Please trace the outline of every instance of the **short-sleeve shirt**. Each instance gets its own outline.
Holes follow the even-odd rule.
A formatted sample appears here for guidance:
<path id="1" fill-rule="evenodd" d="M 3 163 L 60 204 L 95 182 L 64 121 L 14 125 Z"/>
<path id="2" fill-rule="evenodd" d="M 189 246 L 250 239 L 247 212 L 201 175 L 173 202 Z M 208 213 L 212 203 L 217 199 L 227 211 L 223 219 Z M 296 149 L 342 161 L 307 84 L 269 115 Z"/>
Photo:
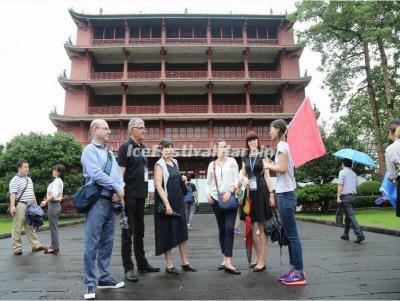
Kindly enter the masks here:
<path id="1" fill-rule="evenodd" d="M 296 184 L 294 174 L 294 166 L 292 158 L 289 149 L 288 143 L 284 141 L 280 141 L 277 146 L 275 157 L 275 164 L 279 166 L 279 153 L 282 153 L 286 155 L 287 167 L 287 171 L 283 173 L 279 172 L 275 173 L 277 174 L 276 187 L 275 186 L 276 193 L 280 193 L 292 191 L 296 190 Z"/>
<path id="2" fill-rule="evenodd" d="M 30 177 L 24 176 L 22 176 L 18 174 L 16 174 L 11 180 L 9 184 L 9 189 L 10 195 L 14 194 L 16 198 L 16 200 L 19 199 L 19 201 L 24 202 L 30 202 L 34 200 L 34 192 L 33 183 Z M 21 198 L 21 195 L 25 187 L 27 182 L 26 182 L 28 179 L 28 185 Z"/>
<path id="3" fill-rule="evenodd" d="M 124 178 L 126 192 L 130 197 L 137 198 L 146 198 L 148 194 L 148 183 L 145 179 L 145 171 L 148 167 L 147 159 L 146 154 L 146 150 L 144 145 L 135 143 L 130 137 L 126 142 L 120 146 L 118 157 L 118 162 L 119 166 L 126 168 Z"/>
<path id="4" fill-rule="evenodd" d="M 338 181 L 337 183 L 343 185 L 343 188 L 342 195 L 349 194 L 356 194 L 357 192 L 357 188 L 358 180 L 357 175 L 354 171 L 347 167 L 343 167 L 345 168 L 339 172 Z"/>
<path id="5" fill-rule="evenodd" d="M 61 201 L 63 194 L 63 182 L 61 178 L 55 178 L 49 185 L 47 188 L 47 193 L 51 193 L 53 196 L 55 201 Z"/>

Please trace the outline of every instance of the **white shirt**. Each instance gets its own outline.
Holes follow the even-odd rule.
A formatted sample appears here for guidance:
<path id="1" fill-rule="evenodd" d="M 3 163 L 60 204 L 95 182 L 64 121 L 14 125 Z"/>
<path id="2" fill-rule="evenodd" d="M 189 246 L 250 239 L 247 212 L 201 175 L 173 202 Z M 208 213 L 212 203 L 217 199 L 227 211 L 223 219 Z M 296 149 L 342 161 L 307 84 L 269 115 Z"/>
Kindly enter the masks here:
<path id="1" fill-rule="evenodd" d="M 275 164 L 278 165 L 280 164 L 279 159 L 279 153 L 285 154 L 287 163 L 287 171 L 283 173 L 279 172 L 276 172 L 277 176 L 276 185 L 276 193 L 281 193 L 293 191 L 296 189 L 296 183 L 294 175 L 294 166 L 292 158 L 290 152 L 288 143 L 284 141 L 280 141 L 277 146 L 275 157 Z"/>
<path id="2" fill-rule="evenodd" d="M 237 163 L 235 159 L 231 157 L 227 157 L 222 167 L 218 162 L 215 167 L 216 176 L 218 183 L 218 187 L 219 193 L 224 193 L 232 190 L 232 186 L 237 187 L 239 182 L 239 168 Z M 207 174 L 206 184 L 205 189 L 207 195 L 211 195 L 214 199 L 218 200 L 218 195 L 217 186 L 215 182 L 214 171 L 213 172 L 215 160 L 209 164 Z"/>
<path id="3" fill-rule="evenodd" d="M 61 201 L 63 196 L 63 180 L 62 182 L 61 178 L 55 178 L 49 185 L 47 188 L 47 194 L 51 193 L 54 198 L 55 201 Z"/>

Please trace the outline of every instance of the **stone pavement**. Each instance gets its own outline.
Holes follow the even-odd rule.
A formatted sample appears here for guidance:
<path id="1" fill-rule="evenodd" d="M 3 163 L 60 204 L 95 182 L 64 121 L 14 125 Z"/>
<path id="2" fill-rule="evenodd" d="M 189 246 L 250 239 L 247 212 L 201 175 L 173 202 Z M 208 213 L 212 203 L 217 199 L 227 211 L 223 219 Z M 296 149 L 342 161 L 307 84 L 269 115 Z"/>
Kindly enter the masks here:
<path id="1" fill-rule="evenodd" d="M 145 248 L 150 263 L 160 267 L 162 272 L 142 275 L 137 283 L 127 283 L 123 289 L 97 291 L 96 295 L 97 299 L 360 299 L 400 299 L 400 238 L 386 235 L 366 232 L 366 242 L 359 246 L 351 241 L 346 242 L 339 239 L 342 229 L 330 226 L 302 222 L 298 223 L 303 244 L 305 269 L 308 280 L 307 287 L 284 287 L 275 280 L 276 275 L 285 269 L 288 263 L 287 248 L 283 250 L 282 263 L 281 267 L 279 246 L 269 243 L 267 270 L 261 273 L 254 273 L 248 269 L 244 246 L 243 235 L 236 236 L 234 252 L 234 265 L 243 272 L 240 276 L 235 276 L 216 270 L 221 258 L 217 241 L 217 228 L 214 216 L 205 214 L 194 216 L 193 230 L 190 232 L 189 247 L 191 263 L 198 269 L 198 273 L 183 273 L 178 276 L 167 275 L 164 271 L 164 257 L 154 257 L 154 239 L 153 216 L 146 216 Z M 23 256 L 18 257 L 11 255 L 11 239 L 0 240 L 0 299 L 82 299 L 83 294 L 82 257 L 82 242 L 83 224 L 60 228 L 61 252 L 59 256 L 32 253 L 24 235 Z M 120 230 L 117 228 L 112 259 L 112 273 L 115 279 L 122 279 L 122 269 L 120 253 Z M 46 244 L 50 239 L 49 230 L 38 234 L 41 241 Z M 180 267 L 178 250 L 173 250 L 176 265 Z"/>

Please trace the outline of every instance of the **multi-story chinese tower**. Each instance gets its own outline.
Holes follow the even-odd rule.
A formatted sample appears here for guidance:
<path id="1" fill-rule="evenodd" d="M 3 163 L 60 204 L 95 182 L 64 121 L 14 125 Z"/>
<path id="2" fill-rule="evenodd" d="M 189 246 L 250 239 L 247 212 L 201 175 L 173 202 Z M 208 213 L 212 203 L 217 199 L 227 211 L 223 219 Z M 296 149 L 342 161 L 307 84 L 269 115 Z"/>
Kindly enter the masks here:
<path id="1" fill-rule="evenodd" d="M 264 146 L 269 145 L 269 123 L 276 118 L 291 119 L 304 98 L 304 90 L 311 77 L 300 77 L 299 60 L 303 47 L 295 44 L 290 22 L 282 15 L 188 14 L 149 14 L 93 15 L 77 13 L 71 9 L 70 14 L 77 26 L 77 44 L 67 43 L 65 48 L 71 60 L 71 77 L 61 76 L 59 81 L 66 92 L 64 114 L 51 113 L 50 118 L 59 131 L 71 133 L 79 143 L 86 144 L 90 140 L 89 125 L 94 118 L 104 118 L 111 127 L 110 146 L 116 150 L 127 137 L 127 124 L 131 117 L 139 117 L 145 121 L 147 129 L 146 146 L 151 148 L 165 137 L 170 137 L 178 151 L 185 146 L 200 149 L 211 148 L 215 139 L 223 138 L 233 147 L 244 148 L 246 132 L 251 129 L 257 131 Z M 205 175 L 209 158 L 186 157 L 178 158 L 181 170 L 202 179 Z"/>

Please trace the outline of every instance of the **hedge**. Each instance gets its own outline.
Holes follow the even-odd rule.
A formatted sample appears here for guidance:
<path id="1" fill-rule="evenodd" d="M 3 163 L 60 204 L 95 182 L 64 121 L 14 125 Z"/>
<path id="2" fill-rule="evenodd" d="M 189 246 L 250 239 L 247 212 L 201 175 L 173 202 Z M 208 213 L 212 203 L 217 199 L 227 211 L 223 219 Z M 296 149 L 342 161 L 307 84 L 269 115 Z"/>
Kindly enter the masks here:
<path id="1" fill-rule="evenodd" d="M 357 187 L 357 194 L 360 195 L 365 196 L 370 195 L 368 196 L 375 195 L 379 195 L 379 189 L 381 186 L 381 182 L 377 181 L 366 181 L 362 183 Z"/>

